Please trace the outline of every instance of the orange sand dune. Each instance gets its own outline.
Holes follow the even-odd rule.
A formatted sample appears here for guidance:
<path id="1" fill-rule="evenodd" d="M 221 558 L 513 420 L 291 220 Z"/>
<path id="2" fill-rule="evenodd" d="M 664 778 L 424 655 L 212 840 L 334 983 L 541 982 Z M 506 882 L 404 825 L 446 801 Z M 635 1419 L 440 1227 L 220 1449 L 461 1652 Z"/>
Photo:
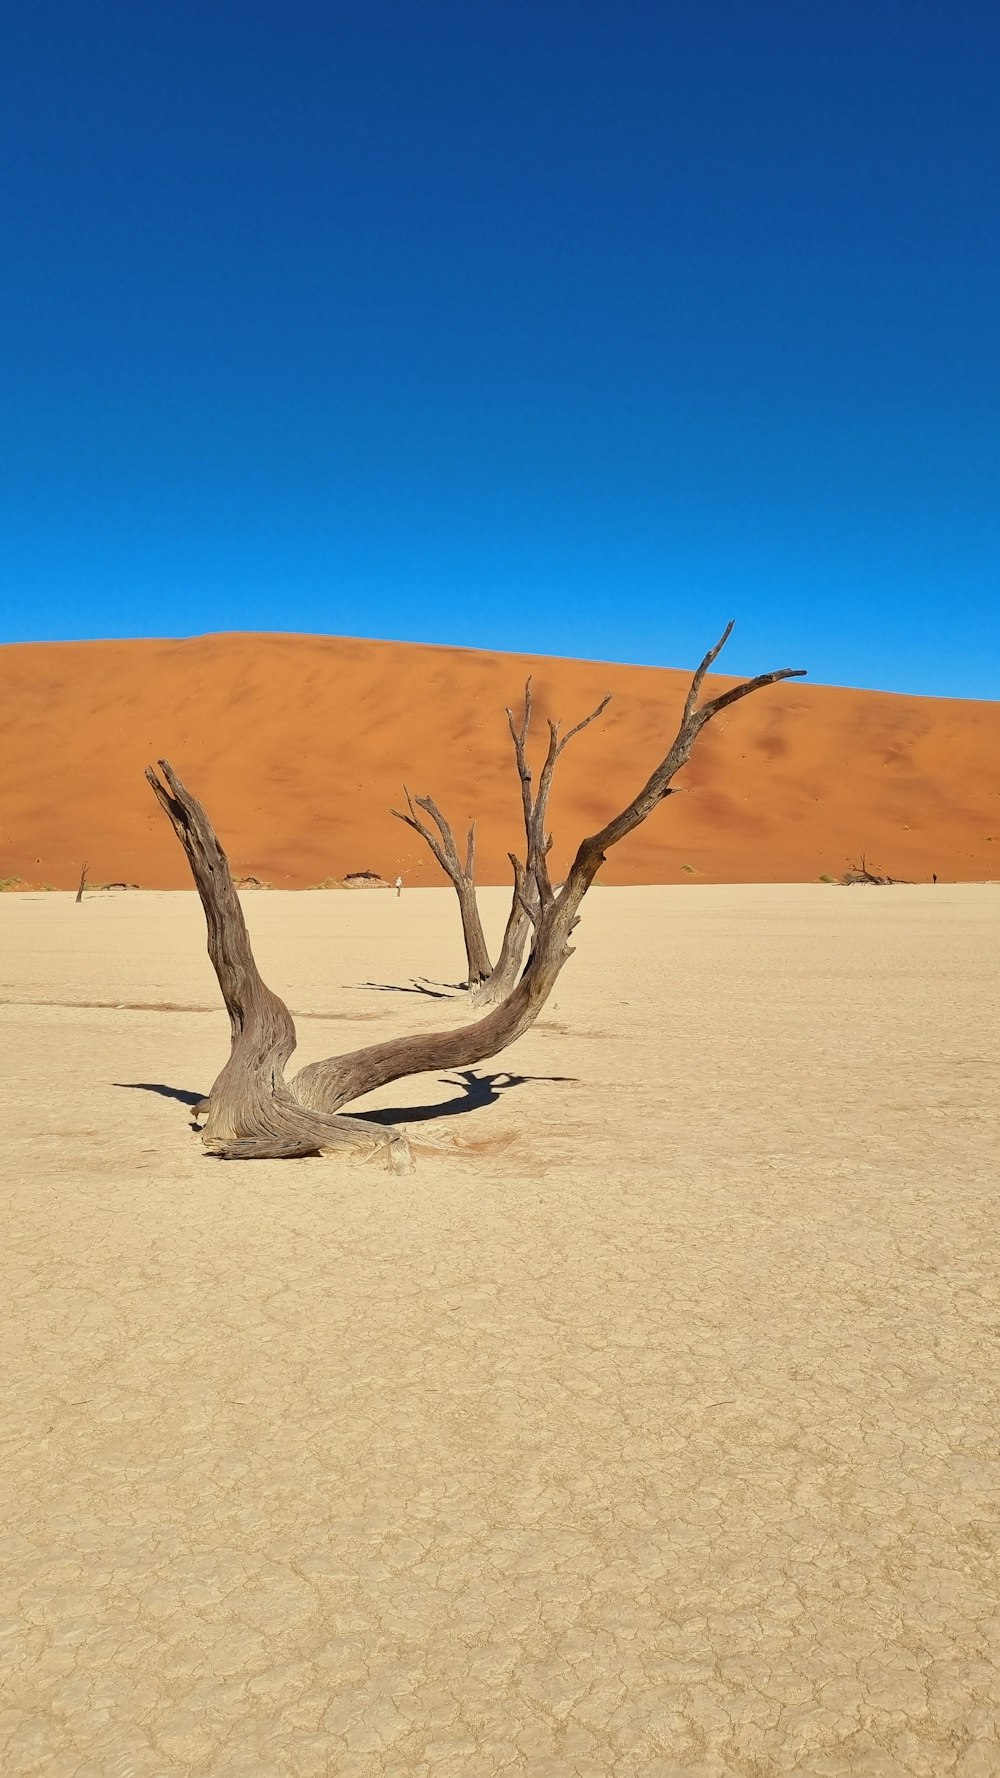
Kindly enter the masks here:
<path id="1" fill-rule="evenodd" d="M 442 878 L 418 838 L 388 816 L 404 778 L 416 793 L 432 793 L 456 826 L 478 818 L 480 881 L 508 881 L 507 851 L 519 843 L 519 804 L 503 707 L 517 701 L 527 671 L 534 675 L 538 731 L 549 713 L 573 722 L 611 691 L 612 706 L 563 756 L 551 809 L 556 873 L 564 869 L 576 838 L 598 826 L 640 786 L 672 737 L 689 674 L 678 671 L 316 636 L 225 634 L 190 639 L 19 645 L 1 648 L 3 767 L 0 777 L 0 875 L 63 888 L 75 885 L 84 858 L 93 881 L 124 880 L 146 887 L 188 887 L 185 861 L 143 778 L 144 765 L 165 755 L 209 809 L 236 870 L 284 887 L 304 887 L 363 868 L 435 886 Z M 706 731 L 677 795 L 610 858 L 602 876 L 609 883 L 792 881 L 839 873 L 860 854 L 896 877 L 971 880 L 1000 875 L 1000 704 L 917 698 L 792 682 L 742 703 Z"/>

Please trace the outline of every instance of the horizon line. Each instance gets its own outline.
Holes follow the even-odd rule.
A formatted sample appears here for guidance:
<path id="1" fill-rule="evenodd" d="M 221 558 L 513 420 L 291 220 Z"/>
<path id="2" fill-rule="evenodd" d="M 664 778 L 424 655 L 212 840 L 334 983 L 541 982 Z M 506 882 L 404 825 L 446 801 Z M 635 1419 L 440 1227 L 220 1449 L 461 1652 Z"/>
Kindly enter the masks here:
<path id="1" fill-rule="evenodd" d="M 560 662 L 654 673 L 693 674 L 698 664 L 683 666 L 538 651 L 502 649 L 474 645 L 424 641 L 398 637 L 378 637 L 306 630 L 222 629 L 179 635 L 72 637 L 0 641 L 0 649 L 37 649 L 87 646 L 140 645 L 147 643 L 190 643 L 229 638 L 249 638 L 352 642 L 378 647 L 423 649 L 475 656 L 487 655 L 514 660 Z M 925 693 L 840 682 L 809 680 L 802 689 L 858 692 L 867 695 L 964 704 L 995 705 L 1000 698 L 963 697 L 945 693 Z M 752 673 L 719 671 L 717 667 L 707 676 L 737 680 L 753 677 Z M 796 671 L 808 675 L 809 667 Z"/>

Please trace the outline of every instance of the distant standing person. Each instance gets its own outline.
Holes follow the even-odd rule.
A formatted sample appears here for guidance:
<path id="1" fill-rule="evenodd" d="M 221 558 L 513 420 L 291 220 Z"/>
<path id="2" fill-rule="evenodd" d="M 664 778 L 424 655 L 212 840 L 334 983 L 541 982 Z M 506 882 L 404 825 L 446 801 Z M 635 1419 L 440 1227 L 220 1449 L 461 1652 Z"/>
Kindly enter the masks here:
<path id="1" fill-rule="evenodd" d="M 403 880 L 400 874 L 398 875 L 395 881 L 395 886 L 397 898 L 401 895 L 401 891 L 403 886 Z"/>

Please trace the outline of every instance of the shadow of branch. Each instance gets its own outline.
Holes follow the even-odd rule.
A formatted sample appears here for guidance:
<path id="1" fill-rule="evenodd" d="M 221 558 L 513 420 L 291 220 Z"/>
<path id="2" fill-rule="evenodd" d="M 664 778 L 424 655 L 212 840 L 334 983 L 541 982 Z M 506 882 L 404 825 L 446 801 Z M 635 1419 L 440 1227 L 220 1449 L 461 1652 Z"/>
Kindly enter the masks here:
<path id="1" fill-rule="evenodd" d="M 411 978 L 411 984 L 396 984 L 369 982 L 353 985 L 354 991 L 376 991 L 386 993 L 397 993 L 416 994 L 439 1000 L 449 1000 L 467 993 L 466 984 L 432 983 L 426 978 Z"/>
<path id="2" fill-rule="evenodd" d="M 431 1104 L 369 1109 L 362 1112 L 347 1112 L 343 1114 L 386 1125 L 426 1122 L 471 1112 L 497 1102 L 504 1092 L 531 1082 L 576 1083 L 577 1077 L 551 1076 L 532 1076 L 501 1071 L 493 1074 L 479 1074 L 472 1069 L 441 1078 L 441 1085 L 461 1087 L 457 1097 Z"/>
<path id="3" fill-rule="evenodd" d="M 142 1090 L 168 1098 L 193 1107 L 203 1102 L 206 1096 L 204 1092 L 191 1091 L 177 1088 L 158 1083 L 127 1083 L 115 1082 L 114 1086 L 128 1090 Z"/>

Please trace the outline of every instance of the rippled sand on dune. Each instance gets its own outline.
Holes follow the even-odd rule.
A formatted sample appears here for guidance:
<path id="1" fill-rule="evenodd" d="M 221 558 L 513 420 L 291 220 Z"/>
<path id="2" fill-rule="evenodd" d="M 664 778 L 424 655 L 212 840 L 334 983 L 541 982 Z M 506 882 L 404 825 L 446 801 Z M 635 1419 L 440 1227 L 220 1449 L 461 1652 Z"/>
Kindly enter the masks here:
<path id="1" fill-rule="evenodd" d="M 387 814 L 402 798 L 402 782 L 436 799 L 460 835 L 476 817 L 480 882 L 509 882 L 509 850 L 523 843 L 520 799 L 504 709 L 520 705 L 526 674 L 534 681 L 533 757 L 547 740 L 546 717 L 574 724 L 611 692 L 609 708 L 562 756 L 551 803 L 555 872 L 565 872 L 580 834 L 597 831 L 644 783 L 675 734 L 695 661 L 685 671 L 332 637 L 226 634 L 186 638 L 0 646 L 0 875 L 68 890 L 88 859 L 93 882 L 132 882 L 148 889 L 189 887 L 186 863 L 144 780 L 144 767 L 165 755 L 212 815 L 238 873 L 281 889 L 305 888 L 364 869 L 436 888 L 443 880 L 421 839 Z M 995 779 L 983 764 L 1000 758 L 1000 703 L 907 696 L 794 681 L 768 688 L 730 708 L 704 731 L 670 801 L 608 857 L 604 881 L 621 885 L 800 881 L 842 876 L 862 851 L 880 873 L 917 882 L 976 881 L 1000 873 L 1000 822 Z M 738 631 L 718 663 L 734 674 L 809 665 L 808 660 L 750 659 Z"/>

